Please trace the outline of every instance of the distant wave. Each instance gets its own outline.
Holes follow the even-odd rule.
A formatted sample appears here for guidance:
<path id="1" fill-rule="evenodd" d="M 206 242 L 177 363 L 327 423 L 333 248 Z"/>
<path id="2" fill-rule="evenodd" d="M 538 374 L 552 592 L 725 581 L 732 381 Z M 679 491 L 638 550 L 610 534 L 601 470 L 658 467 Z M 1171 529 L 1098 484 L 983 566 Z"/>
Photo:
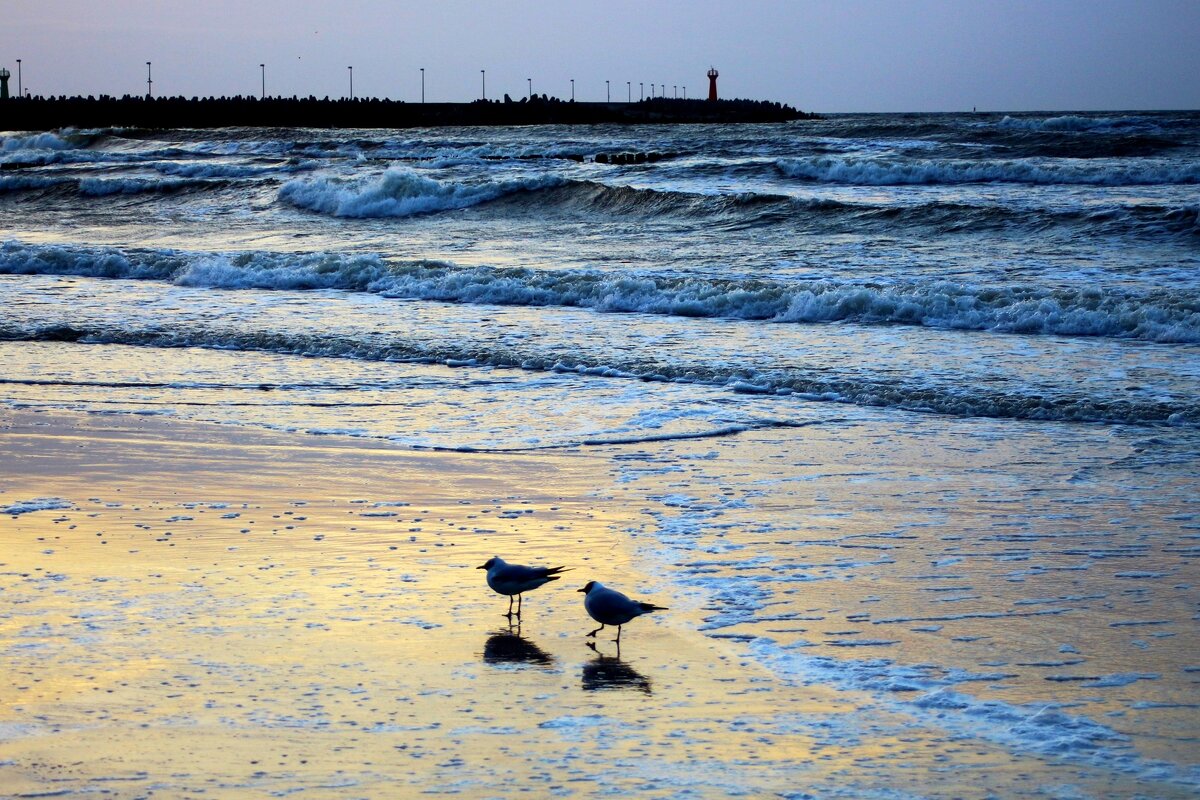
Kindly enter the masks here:
<path id="1" fill-rule="evenodd" d="M 1200 298 L 1168 289 L 1147 291 L 1115 287 L 1050 288 L 1024 285 L 989 286 L 942 281 L 878 283 L 831 281 L 728 280 L 590 271 L 542 271 L 520 268 L 462 267 L 435 261 L 392 262 L 375 255 L 295 254 L 260 251 L 212 253 L 30 245 L 9 241 L 0 246 L 0 274 L 49 274 L 161 280 L 181 285 L 220 288 L 299 289 L 334 289 L 369 292 L 390 297 L 459 303 L 576 307 L 611 313 L 634 312 L 665 315 L 805 323 L 845 321 L 1048 335 L 1129 338 L 1165 343 L 1200 343 Z"/>
<path id="2" fill-rule="evenodd" d="M 1200 234 L 1199 206 L 1168 207 L 1146 204 L 1066 210 L 1011 209 L 1002 206 L 937 203 L 910 205 L 852 203 L 824 198 L 804 198 L 752 192 L 705 194 L 606 184 L 594 181 L 551 178 L 496 184 L 466 185 L 448 184 L 396 170 L 396 183 L 364 190 L 342 194 L 341 187 L 331 190 L 337 194 L 340 216 L 403 216 L 484 205 L 506 215 L 525 212 L 548 218 L 576 214 L 599 215 L 607 219 L 626 216 L 641 219 L 675 217 L 692 224 L 700 216 L 735 227 L 787 224 L 818 230 L 861 230 L 865 224 L 891 230 L 898 226 L 923 227 L 943 233 L 1030 229 L 1042 230 L 1056 226 L 1075 226 L 1088 233 L 1163 235 Z M 292 182 L 322 192 L 325 179 L 317 178 Z M 291 192 L 286 184 L 279 193 Z"/>
<path id="3" fill-rule="evenodd" d="M 75 146 L 66 138 L 55 133 L 44 132 L 27 135 L 17 135 L 0 138 L 0 152 L 9 153 L 32 150 L 62 150 L 71 148 Z"/>
<path id="4" fill-rule="evenodd" d="M 817 232 L 861 232 L 866 226 L 883 231 L 925 228 L 938 234 L 975 233 L 984 231 L 1068 229 L 1068 233 L 1159 236 L 1200 235 L 1199 205 L 1171 206 L 1146 203 L 1062 209 L 1012 208 L 1000 204 L 931 202 L 913 204 L 849 202 L 820 197 L 803 198 L 759 192 L 704 193 L 626 186 L 548 176 L 509 181 L 462 183 L 435 180 L 408 169 L 395 167 L 371 178 L 355 180 L 316 176 L 293 179 L 276 190 L 281 201 L 340 217 L 404 217 L 479 206 L 494 209 L 494 214 L 530 214 L 545 218 L 588 214 L 605 218 L 676 218 L 685 225 L 704 217 L 735 229 L 786 224 Z M 108 171 L 76 177 L 71 173 L 22 168 L 33 164 L 6 165 L 0 173 L 0 194 L 58 188 L 88 197 L 212 190 L 260 179 L 278 179 L 320 167 L 320 162 L 292 159 L 285 162 L 237 164 L 214 160 L 144 161 L 136 166 L 163 174 L 163 179 Z M 51 156 L 64 156 L 64 163 L 79 163 L 75 156 L 91 156 L 94 151 L 44 151 Z M 129 154 L 109 154 L 99 161 L 126 163 Z M 914 181 L 920 176 L 904 173 Z"/>
<path id="5" fill-rule="evenodd" d="M 172 146 L 130 151 L 122 150 L 87 149 L 86 145 L 96 136 L 92 133 L 71 135 L 67 140 L 51 132 L 27 137 L 11 137 L 0 141 L 0 168 L 9 171 L 61 165 L 124 165 L 154 170 L 162 174 L 189 177 L 210 177 L 243 178 L 313 169 L 318 162 L 280 154 L 272 158 L 257 158 L 258 163 L 230 163 L 212 154 Z"/>
<path id="6" fill-rule="evenodd" d="M 147 165 L 165 175 L 178 176 L 188 178 L 227 178 L 232 179 L 249 178 L 296 171 L 296 170 L 311 168 L 312 164 L 296 163 L 280 165 L 246 165 L 217 162 L 156 162 Z"/>
<path id="7" fill-rule="evenodd" d="M 1102 117 L 1068 114 L 1042 118 L 1034 117 L 1020 117 L 1004 116 L 997 124 L 999 128 L 1032 131 L 1078 132 L 1126 130 L 1130 128 L 1150 126 L 1147 118 L 1139 116 Z"/>
<path id="8" fill-rule="evenodd" d="M 79 193 L 85 196 L 100 197 L 119 194 L 165 193 L 177 192 L 195 188 L 218 188 L 229 185 L 225 182 L 211 179 L 115 177 L 111 178 L 83 178 L 78 183 Z"/>
<path id="9" fill-rule="evenodd" d="M 704 194 L 607 184 L 584 180 L 558 180 L 545 186 L 496 198 L 492 203 L 508 214 L 516 207 L 524 206 L 536 213 L 546 215 L 584 213 L 612 217 L 629 216 L 644 218 L 675 216 L 690 220 L 696 216 L 742 218 L 752 220 L 757 214 L 768 213 L 780 217 L 790 217 L 792 212 L 823 208 L 827 209 L 846 208 L 846 204 L 821 199 L 799 200 L 783 195 L 748 192 L 729 194 Z"/>
<path id="10" fill-rule="evenodd" d="M 1108 163 L 1102 161 L 1053 159 L 976 160 L 892 158 L 849 156 L 820 156 L 776 160 L 776 167 L 784 176 L 814 182 L 867 185 L 1002 183 L 1089 185 L 1129 185 L 1192 184 L 1200 182 L 1200 164 L 1193 161 L 1185 163 L 1154 159 Z"/>
<path id="11" fill-rule="evenodd" d="M 933 202 L 906 205 L 847 202 L 820 197 L 806 198 L 750 192 L 731 194 L 702 194 L 608 185 L 590 181 L 569 181 L 553 187 L 501 197 L 491 202 L 507 213 L 522 205 L 543 216 L 579 213 L 645 218 L 674 216 L 692 222 L 698 217 L 713 218 L 732 225 L 754 226 L 774 223 L 798 225 L 814 230 L 861 231 L 865 224 L 889 231 L 901 227 L 925 228 L 944 233 L 1031 229 L 1041 231 L 1054 227 L 1075 227 L 1088 234 L 1200 235 L 1200 204 L 1188 206 L 1141 204 L 1102 206 L 1067 209 L 1011 208 L 999 205 Z"/>
<path id="12" fill-rule="evenodd" d="M 75 181 L 71 179 L 34 175 L 21 175 L 0 175 L 0 194 L 34 190 L 40 190 L 55 187 L 69 185 L 73 186 L 77 185 Z"/>
<path id="13" fill-rule="evenodd" d="M 57 177 L 29 174 L 0 175 L 0 194 L 47 190 L 53 190 L 58 193 L 77 194 L 86 197 L 107 197 L 115 195 L 166 194 L 195 190 L 211 190 L 224 188 L 231 185 L 232 181 L 218 178 L 193 178 L 171 177 L 160 178 L 140 177 L 100 177 L 85 178 Z"/>
<path id="14" fill-rule="evenodd" d="M 439 342 L 419 339 L 328 334 L 321 331 L 298 333 L 209 329 L 131 328 L 101 329 L 55 324 L 20 327 L 0 322 L 0 340 L 102 343 L 158 347 L 203 347 L 227 350 L 247 350 L 372 361 L 414 361 L 460 367 L 473 366 L 514 367 L 533 371 L 566 372 L 604 377 L 720 386 L 737 393 L 759 395 L 796 395 L 809 400 L 952 415 L 1071 422 L 1093 422 L 1146 425 L 1200 426 L 1200 404 L 1195 401 L 1111 398 L 1068 393 L 1052 395 L 1042 391 L 1032 394 L 997 391 L 986 386 L 930 385 L 902 376 L 862 375 L 853 370 L 839 371 L 794 367 L 756 373 L 736 365 L 661 361 L 638 354 L 612 353 L 605 362 L 592 362 L 579 357 L 542 352 L 534 345 L 525 350 L 482 343 Z"/>
<path id="15" fill-rule="evenodd" d="M 551 176 L 507 181 L 468 183 L 435 180 L 407 168 L 391 167 L 380 175 L 365 179 L 345 179 L 320 177 L 297 179 L 287 182 L 279 191 L 279 198 L 295 206 L 339 217 L 406 217 L 440 211 L 465 208 L 516 192 L 532 190 L 562 183 L 563 179 Z"/>

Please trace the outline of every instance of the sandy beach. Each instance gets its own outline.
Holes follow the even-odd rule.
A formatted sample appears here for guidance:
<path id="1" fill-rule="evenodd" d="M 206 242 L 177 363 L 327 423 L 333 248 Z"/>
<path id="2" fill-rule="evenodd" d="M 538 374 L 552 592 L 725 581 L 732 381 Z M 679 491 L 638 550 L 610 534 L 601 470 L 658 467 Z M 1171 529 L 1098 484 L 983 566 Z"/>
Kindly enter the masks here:
<path id="1" fill-rule="evenodd" d="M 121 796 L 246 796 L 394 797 L 422 791 L 482 798 L 525 786 L 531 796 L 583 793 L 616 787 L 657 797 L 693 785 L 714 796 L 737 790 L 762 765 L 799 759 L 799 739 L 739 731 L 727 723 L 773 713 L 768 678 L 686 629 L 646 619 L 626 630 L 621 661 L 608 638 L 589 651 L 578 587 L 587 575 L 634 588 L 648 583 L 613 532 L 622 520 L 591 494 L 589 459 L 407 454 L 348 442 L 138 420 L 20 415 L 6 420 L 4 462 L 22 467 L 5 477 L 5 498 L 37 494 L 71 499 L 68 507 L 4 518 L 4 756 L 0 784 L 17 796 L 98 791 Z M 552 555 L 576 568 L 576 575 L 528 597 L 519 638 L 504 620 L 505 599 L 487 592 L 476 566 L 493 553 Z M 711 717 L 716 707 L 731 715 L 723 726 Z"/>
<path id="2" fill-rule="evenodd" d="M 1014 758 L 1008 750 L 962 731 L 948 733 L 861 693 L 812 681 L 783 680 L 746 657 L 747 641 L 706 637 L 699 596 L 668 596 L 636 544 L 643 511 L 610 480 L 611 451 L 510 454 L 422 453 L 356 440 L 284 434 L 139 417 L 5 412 L 0 437 L 3 505 L 36 499 L 47 508 L 2 517 L 1 597 L 0 784 L 8 797 L 90 794 L 112 797 L 402 797 L 419 793 L 477 797 L 587 797 L 610 791 L 637 797 L 1050 796 L 1042 759 Z M 578 587 L 594 578 L 671 608 L 626 626 L 620 652 L 603 634 L 592 651 Z M 574 571 L 526 598 L 520 630 L 505 624 L 506 599 L 488 592 L 476 567 L 491 555 L 569 565 Z M 1131 796 L 1147 788 L 1131 777 L 1077 762 L 1069 766 L 1072 787 L 1101 796 Z M 1163 782 L 1153 796 L 1187 796 Z"/>

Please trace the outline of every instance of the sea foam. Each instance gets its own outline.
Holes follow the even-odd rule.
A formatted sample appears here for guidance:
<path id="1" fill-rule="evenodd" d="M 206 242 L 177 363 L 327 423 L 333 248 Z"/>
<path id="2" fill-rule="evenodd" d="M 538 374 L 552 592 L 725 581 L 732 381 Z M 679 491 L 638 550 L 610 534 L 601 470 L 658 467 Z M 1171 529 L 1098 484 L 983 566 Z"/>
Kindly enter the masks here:
<path id="1" fill-rule="evenodd" d="M 823 155 L 818 157 L 778 159 L 775 166 L 787 177 L 814 182 L 879 186 L 921 184 L 1012 183 L 1053 185 L 1096 185 L 1100 186 L 1193 184 L 1200 181 L 1200 166 L 1193 162 L 1174 162 L 1162 159 L 1146 159 L 1134 161 L 1043 159 L 981 160 L 927 159 Z"/>
<path id="2" fill-rule="evenodd" d="M 389 297 L 475 304 L 579 307 L 607 313 L 632 313 L 793 323 L 856 322 L 1042 335 L 1126 338 L 1165 343 L 1200 344 L 1200 301 L 1182 292 L 1092 285 L 1054 288 L 1017 284 L 1000 286 L 935 280 L 876 283 L 828 280 L 735 280 L 582 270 L 536 270 L 525 268 L 463 267 L 436 261 L 392 261 L 373 254 L 289 253 L 262 251 L 203 253 L 183 251 L 28 245 L 10 240 L 0 246 L 0 274 L 49 274 L 162 280 L 195 287 L 279 289 L 334 289 L 369 292 Z"/>

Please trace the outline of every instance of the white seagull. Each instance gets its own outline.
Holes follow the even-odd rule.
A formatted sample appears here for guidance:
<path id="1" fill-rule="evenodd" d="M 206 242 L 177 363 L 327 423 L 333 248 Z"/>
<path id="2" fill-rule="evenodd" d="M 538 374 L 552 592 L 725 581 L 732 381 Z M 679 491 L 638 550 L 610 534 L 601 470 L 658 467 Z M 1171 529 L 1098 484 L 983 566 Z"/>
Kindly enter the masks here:
<path id="1" fill-rule="evenodd" d="M 585 593 L 584 605 L 589 615 L 596 621 L 600 623 L 600 627 L 590 632 L 588 636 L 593 637 L 606 626 L 618 626 L 618 633 L 615 641 L 619 644 L 622 625 L 639 616 L 655 611 L 668 609 L 650 603 L 635 601 L 620 592 L 607 588 L 597 581 L 589 581 L 587 585 L 577 591 Z"/>
<path id="2" fill-rule="evenodd" d="M 493 557 L 477 568 L 487 570 L 486 577 L 489 587 L 497 593 L 510 596 L 509 610 L 505 616 L 510 618 L 515 615 L 512 610 L 512 598 L 516 595 L 518 602 L 515 616 L 521 616 L 521 594 L 537 588 L 548 582 L 560 579 L 558 573 L 566 571 L 567 567 L 536 567 L 507 563 L 498 557 Z"/>

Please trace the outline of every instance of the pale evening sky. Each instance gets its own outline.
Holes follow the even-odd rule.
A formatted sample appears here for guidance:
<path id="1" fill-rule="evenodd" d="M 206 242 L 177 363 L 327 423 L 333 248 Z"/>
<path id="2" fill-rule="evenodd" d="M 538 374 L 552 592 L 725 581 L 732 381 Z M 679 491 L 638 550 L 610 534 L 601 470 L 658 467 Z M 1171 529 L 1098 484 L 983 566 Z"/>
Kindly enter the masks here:
<path id="1" fill-rule="evenodd" d="M 470 2 L 466 0 L 205 0 L 7 0 L 0 8 L 0 65 L 13 71 L 9 89 L 16 92 L 18 58 L 24 87 L 38 94 L 140 94 L 146 91 L 146 61 L 152 61 L 155 95 L 258 95 L 263 62 L 268 94 L 334 96 L 347 95 L 352 64 L 355 95 L 420 100 L 420 68 L 424 67 L 428 101 L 467 101 L 479 96 L 483 68 L 489 97 L 523 97 L 530 77 L 534 90 L 568 98 L 573 77 L 578 100 L 605 100 L 605 80 L 611 81 L 612 100 L 624 99 L 628 80 L 637 99 L 639 81 L 696 96 L 705 91 L 708 65 L 719 68 L 721 96 L 779 100 L 813 111 L 1200 109 L 1200 2 L 1192 0 L 656 0 Z"/>

